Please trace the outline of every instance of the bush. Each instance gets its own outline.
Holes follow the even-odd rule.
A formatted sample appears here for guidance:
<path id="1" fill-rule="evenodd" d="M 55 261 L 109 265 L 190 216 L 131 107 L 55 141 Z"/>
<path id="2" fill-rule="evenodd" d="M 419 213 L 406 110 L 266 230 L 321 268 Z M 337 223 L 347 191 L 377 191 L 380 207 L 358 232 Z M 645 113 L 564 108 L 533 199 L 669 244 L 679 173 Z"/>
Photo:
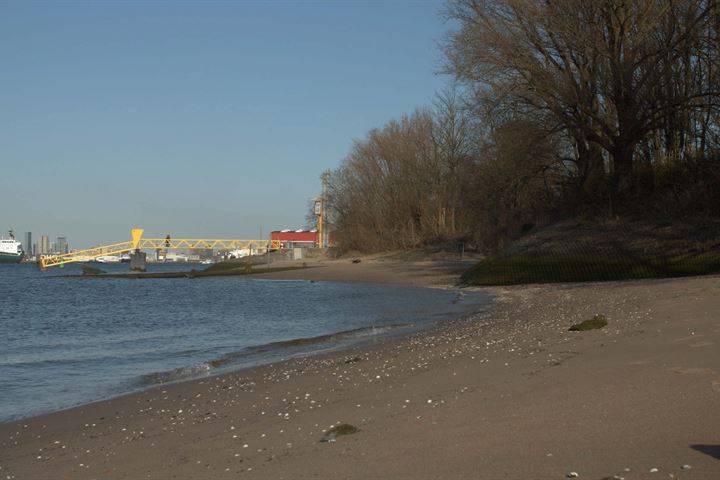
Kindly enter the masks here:
<path id="1" fill-rule="evenodd" d="M 720 273 L 720 254 L 711 252 L 669 257 L 628 255 L 624 256 L 574 255 L 563 256 L 547 255 L 517 255 L 505 257 L 494 257 L 482 261 L 464 273 L 461 278 L 462 282 L 471 285 L 487 286 L 496 285 L 510 285 L 534 283 L 555 283 L 622 280 L 656 278 L 666 278 Z"/>

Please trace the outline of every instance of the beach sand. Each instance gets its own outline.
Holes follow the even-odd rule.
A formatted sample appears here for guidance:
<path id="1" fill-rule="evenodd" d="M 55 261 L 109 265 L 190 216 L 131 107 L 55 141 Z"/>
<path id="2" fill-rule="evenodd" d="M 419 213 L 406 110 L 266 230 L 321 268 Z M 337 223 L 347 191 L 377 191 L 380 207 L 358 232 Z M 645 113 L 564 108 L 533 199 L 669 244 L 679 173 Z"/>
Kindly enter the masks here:
<path id="1" fill-rule="evenodd" d="M 494 296 L 494 307 L 403 338 L 379 340 L 372 344 L 154 389 L 27 420 L 0 425 L 0 479 L 447 479 L 562 479 L 573 471 L 582 479 L 720 479 L 720 277 L 573 285 L 554 285 L 483 289 Z M 305 270 L 267 275 L 274 278 L 392 282 L 428 285 L 451 284 L 461 266 L 454 262 L 383 262 L 368 260 L 352 265 L 346 259 Z M 568 332 L 568 326 L 601 313 L 610 324 L 600 331 Z M 358 432 L 321 443 L 324 432 L 341 422 L 357 426 Z"/>

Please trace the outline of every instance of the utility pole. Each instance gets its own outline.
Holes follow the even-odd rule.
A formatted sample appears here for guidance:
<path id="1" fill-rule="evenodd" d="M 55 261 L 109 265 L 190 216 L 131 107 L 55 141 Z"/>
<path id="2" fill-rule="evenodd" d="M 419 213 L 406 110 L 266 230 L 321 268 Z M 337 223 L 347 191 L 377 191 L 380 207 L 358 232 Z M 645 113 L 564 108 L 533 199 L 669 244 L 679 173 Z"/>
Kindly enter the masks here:
<path id="1" fill-rule="evenodd" d="M 322 212 L 322 217 L 325 223 L 324 227 L 325 227 L 321 234 L 323 236 L 322 241 L 323 246 L 329 246 L 329 228 L 327 228 L 329 225 L 327 211 L 327 205 L 328 203 L 327 198 L 327 194 L 330 174 L 330 170 L 326 170 L 321 176 L 322 184 L 322 198 L 321 202 Z"/>
<path id="2" fill-rule="evenodd" d="M 324 248 L 323 227 L 323 198 L 316 198 L 314 205 L 314 212 L 317 217 L 317 235 L 318 248 Z"/>

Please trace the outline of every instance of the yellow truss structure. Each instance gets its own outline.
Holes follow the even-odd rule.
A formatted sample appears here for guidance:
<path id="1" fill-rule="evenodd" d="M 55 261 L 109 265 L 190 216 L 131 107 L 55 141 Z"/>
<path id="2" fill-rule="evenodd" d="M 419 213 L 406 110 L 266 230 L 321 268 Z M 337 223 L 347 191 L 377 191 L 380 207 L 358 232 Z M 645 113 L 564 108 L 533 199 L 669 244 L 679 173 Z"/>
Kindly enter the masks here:
<path id="1" fill-rule="evenodd" d="M 282 249 L 280 240 L 241 240 L 219 239 L 184 239 L 162 238 L 142 238 L 143 229 L 132 229 L 132 241 L 124 242 L 82 250 L 77 250 L 63 255 L 43 255 L 38 262 L 41 269 L 76 262 L 89 261 L 100 257 L 125 253 L 143 249 L 198 249 L 268 251 Z"/>

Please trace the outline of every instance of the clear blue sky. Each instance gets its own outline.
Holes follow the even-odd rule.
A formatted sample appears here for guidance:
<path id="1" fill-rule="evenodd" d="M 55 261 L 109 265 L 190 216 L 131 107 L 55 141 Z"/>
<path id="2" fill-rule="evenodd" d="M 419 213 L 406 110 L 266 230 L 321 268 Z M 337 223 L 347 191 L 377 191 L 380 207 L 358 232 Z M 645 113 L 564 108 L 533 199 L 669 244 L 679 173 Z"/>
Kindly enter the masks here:
<path id="1" fill-rule="evenodd" d="M 213 2 L 205 1 L 1 2 L 0 12 L 0 228 L 51 236 L 66 235 L 74 247 L 127 240 L 131 226 L 144 227 L 149 234 L 199 237 L 254 238 L 273 229 L 302 227 L 309 199 L 319 193 L 321 171 L 337 167 L 355 139 L 392 118 L 429 104 L 448 79 L 435 73 L 443 62 L 438 42 L 449 27 L 439 15 L 444 1 L 366 1 L 322 2 Z"/>

